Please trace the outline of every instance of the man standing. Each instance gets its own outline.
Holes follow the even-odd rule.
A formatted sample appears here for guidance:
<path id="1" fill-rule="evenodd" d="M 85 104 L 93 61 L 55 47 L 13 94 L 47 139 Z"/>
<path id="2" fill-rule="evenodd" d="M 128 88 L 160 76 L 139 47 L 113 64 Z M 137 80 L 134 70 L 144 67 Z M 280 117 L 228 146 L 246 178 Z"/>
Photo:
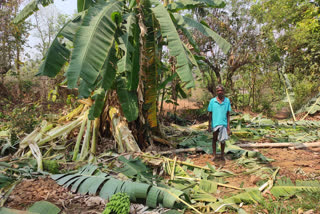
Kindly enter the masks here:
<path id="1" fill-rule="evenodd" d="M 208 109 L 209 115 L 209 125 L 208 130 L 210 133 L 213 129 L 213 138 L 212 142 L 213 154 L 213 160 L 217 159 L 216 158 L 216 143 L 218 140 L 221 144 L 221 160 L 225 160 L 224 156 L 225 144 L 225 140 L 229 139 L 228 134 L 230 134 L 230 115 L 231 107 L 230 100 L 226 97 L 224 95 L 224 89 L 222 85 L 218 85 L 216 88 L 217 97 L 211 99 L 209 103 Z"/>

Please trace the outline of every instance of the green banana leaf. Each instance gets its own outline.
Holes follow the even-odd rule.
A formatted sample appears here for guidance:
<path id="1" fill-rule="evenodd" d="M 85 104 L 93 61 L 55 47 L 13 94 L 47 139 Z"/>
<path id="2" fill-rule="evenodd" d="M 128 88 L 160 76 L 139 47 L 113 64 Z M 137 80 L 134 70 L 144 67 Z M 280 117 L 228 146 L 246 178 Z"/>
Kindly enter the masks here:
<path id="1" fill-rule="evenodd" d="M 285 178 L 278 180 L 271 190 L 270 191 L 274 196 L 278 198 L 284 196 L 291 196 L 299 192 L 315 192 L 320 193 L 320 184 L 319 180 L 311 180 L 307 181 L 297 180 L 295 185 L 289 178 Z"/>
<path id="2" fill-rule="evenodd" d="M 129 178 L 133 179 L 133 178 L 137 181 L 145 182 L 151 185 L 153 176 L 152 177 L 151 170 L 138 158 L 134 158 L 136 159 L 129 158 L 129 160 L 122 156 L 119 156 L 118 159 L 120 161 L 125 164 L 124 165 L 122 168 L 118 168 L 115 170 L 125 175 Z"/>
<path id="3" fill-rule="evenodd" d="M 128 122 L 130 122 L 136 120 L 138 117 L 139 110 L 138 107 L 138 102 L 136 93 L 128 91 L 127 86 L 126 80 L 123 78 L 118 78 L 116 83 L 116 88 L 119 100 L 125 117 L 127 118 Z"/>
<path id="4" fill-rule="evenodd" d="M 58 33 L 56 37 L 53 41 L 46 54 L 45 59 L 42 63 L 37 74 L 35 75 L 43 75 L 51 77 L 55 77 L 62 68 L 69 58 L 70 54 L 70 51 L 63 45 L 59 42 L 58 38 L 63 30 L 65 28 L 62 28 Z M 68 26 L 67 25 L 72 22 L 70 21 L 64 26 Z"/>
<path id="5" fill-rule="evenodd" d="M 320 111 L 320 94 L 319 92 L 316 96 L 311 99 L 296 112 L 296 113 L 307 112 L 311 115 L 315 114 L 316 112 Z"/>
<path id="6" fill-rule="evenodd" d="M 173 208 L 177 202 L 177 200 L 172 194 L 177 195 L 175 196 L 179 197 L 185 194 L 181 191 L 173 189 L 168 190 L 159 188 L 151 185 L 142 183 L 127 181 L 122 181 L 114 178 L 106 174 L 99 171 L 97 166 L 93 165 L 87 165 L 74 174 L 61 174 L 51 175 L 52 179 L 56 180 L 59 185 L 63 185 L 66 187 L 71 187 L 71 190 L 83 194 L 96 194 L 105 199 L 110 199 L 112 195 L 113 195 L 119 192 L 123 192 L 129 195 L 132 202 L 140 201 L 144 201 L 150 207 L 154 208 L 160 205 L 167 208 Z"/>
<path id="7" fill-rule="evenodd" d="M 94 92 L 92 96 L 93 101 L 94 99 L 94 103 L 91 107 L 89 111 L 88 117 L 90 120 L 94 120 L 94 118 L 96 118 L 100 117 L 102 111 L 104 106 L 105 100 L 106 91 L 102 88 L 101 87 L 94 91 Z"/>
<path id="8" fill-rule="evenodd" d="M 191 18 L 186 17 L 188 16 L 183 16 L 178 14 L 174 14 L 174 18 L 177 20 L 177 24 L 183 26 L 190 27 L 196 29 L 202 33 L 204 35 L 213 39 L 225 54 L 228 52 L 231 46 L 229 42 L 228 42 L 212 30 L 204 25 L 196 21 Z"/>
<path id="9" fill-rule="evenodd" d="M 116 55 L 116 51 L 113 47 L 101 71 L 100 70 L 102 77 L 101 87 L 105 89 L 106 91 L 110 89 L 115 79 L 116 75 L 116 69 L 115 65 L 118 59 L 117 59 Z"/>
<path id="10" fill-rule="evenodd" d="M 87 10 L 87 9 L 95 4 L 95 1 L 91 0 L 77 0 L 77 8 L 78 12 L 83 12 L 81 11 Z"/>
<path id="11" fill-rule="evenodd" d="M 205 7 L 219 8 L 223 8 L 225 6 L 225 2 L 221 0 L 179 0 L 181 1 L 174 2 L 168 5 L 168 9 L 173 12 L 176 12 L 180 10 L 191 9 Z"/>
<path id="12" fill-rule="evenodd" d="M 72 42 L 74 42 L 74 38 L 76 34 L 76 33 L 81 25 L 82 22 L 85 15 L 85 13 L 83 12 L 81 13 L 79 13 L 72 21 L 67 24 L 69 25 L 64 26 L 63 30 L 61 31 L 61 35 L 67 39 Z"/>
<path id="13" fill-rule="evenodd" d="M 169 13 L 159 1 L 155 0 L 151 0 L 151 3 L 157 6 L 151 9 L 159 23 L 163 37 L 167 38 L 170 55 L 175 57 L 177 61 L 177 72 L 181 80 L 186 83 L 186 88 L 194 87 L 194 81 L 187 54 L 185 50 L 182 42 L 174 24 Z"/>
<path id="14" fill-rule="evenodd" d="M 120 73 L 125 72 L 131 72 L 132 68 L 132 60 L 131 60 L 133 53 L 134 49 L 132 44 L 133 32 L 134 30 L 137 26 L 136 18 L 134 13 L 124 14 L 125 25 L 124 23 L 125 30 L 125 34 L 121 36 L 121 43 L 119 44 L 119 48 L 121 48 L 124 52 L 124 56 L 119 60 L 118 65 L 118 70 Z"/>
<path id="15" fill-rule="evenodd" d="M 35 12 L 39 10 L 38 4 L 42 4 L 44 7 L 54 2 L 52 1 L 54 0 L 32 0 L 31 2 L 27 4 L 19 14 L 14 18 L 13 23 L 18 24 L 25 20 L 26 19 L 30 16 Z"/>
<path id="16" fill-rule="evenodd" d="M 93 7 L 89 7 L 88 14 L 84 18 L 83 22 L 76 34 L 74 44 L 74 49 L 72 53 L 69 69 L 66 74 L 69 88 L 76 88 L 78 79 L 80 77 L 89 84 L 96 82 L 99 73 L 110 53 L 114 43 L 117 24 L 112 20 L 111 15 L 116 12 L 120 13 L 123 2 L 119 1 L 111 1 L 109 2 L 100 2 Z"/>
<path id="17" fill-rule="evenodd" d="M 55 205 L 49 202 L 45 201 L 37 201 L 39 202 L 34 203 L 27 211 L 35 213 L 46 214 L 56 214 L 60 213 L 61 209 Z"/>
<path id="18" fill-rule="evenodd" d="M 84 14 L 79 14 L 72 20 L 68 22 L 60 29 L 48 50 L 46 54 L 45 59 L 42 63 L 37 74 L 38 75 L 43 75 L 51 77 L 55 77 L 60 70 L 61 70 L 65 63 L 69 60 L 70 54 L 70 50 L 66 48 L 64 44 L 62 44 L 59 40 L 61 36 L 62 36 L 73 42 L 74 38 L 74 37 L 82 22 Z"/>
<path id="19" fill-rule="evenodd" d="M 15 209 L 8 208 L 2 207 L 0 207 L 0 213 L 3 214 L 38 214 L 38 213 L 26 211 L 23 211 Z"/>

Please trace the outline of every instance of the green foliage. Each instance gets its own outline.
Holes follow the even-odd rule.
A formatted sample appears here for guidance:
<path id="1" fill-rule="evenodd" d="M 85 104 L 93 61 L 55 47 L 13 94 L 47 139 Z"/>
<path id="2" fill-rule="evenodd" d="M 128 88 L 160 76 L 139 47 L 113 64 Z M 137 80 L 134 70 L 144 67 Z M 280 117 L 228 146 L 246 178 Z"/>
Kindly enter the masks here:
<path id="1" fill-rule="evenodd" d="M 293 102 L 294 109 L 298 109 L 302 107 L 314 93 L 318 88 L 317 89 L 318 85 L 316 80 L 315 82 L 313 77 L 311 80 L 308 78 L 303 78 L 294 82 L 293 93 L 294 91 L 294 104 Z"/>
<path id="2" fill-rule="evenodd" d="M 26 105 L 23 107 L 17 107 L 13 109 L 12 113 L 8 116 L 10 117 L 10 127 L 12 127 L 13 132 L 18 133 L 16 134 L 20 135 L 20 133 L 29 133 L 33 131 L 36 126 L 39 122 L 39 108 L 42 106 L 35 104 L 29 104 L 31 105 Z M 8 119 L 9 119 L 9 118 L 5 118 Z"/>
<path id="3" fill-rule="evenodd" d="M 130 211 L 130 203 L 129 196 L 125 193 L 119 193 L 121 192 L 114 194 L 111 198 L 102 214 L 128 214 Z"/>
<path id="4" fill-rule="evenodd" d="M 2 174 L 0 174 L 0 188 L 3 188 L 11 184 L 14 180 L 13 178 Z"/>
<path id="5" fill-rule="evenodd" d="M 9 186 L 14 182 L 20 179 L 25 178 L 31 178 L 33 177 L 33 173 L 37 171 L 37 164 L 35 160 L 33 159 L 26 159 L 19 161 L 15 162 L 15 166 L 13 166 L 13 164 L 5 162 L 0 162 L 0 189 L 5 188 Z"/>
<path id="6" fill-rule="evenodd" d="M 27 22 L 22 22 L 17 25 L 13 24 L 12 19 L 17 15 L 18 9 L 21 4 L 21 2 L 17 0 L 13 0 L 9 1 L 5 1 L 1 2 L 1 6 L 0 17 L 5 21 L 1 21 L 0 26 L 2 34 L 0 38 L 0 47 L 1 51 L 0 64 L 0 73 L 3 75 L 16 67 L 19 67 L 21 63 L 20 55 L 27 40 L 31 26 L 31 24 Z"/>

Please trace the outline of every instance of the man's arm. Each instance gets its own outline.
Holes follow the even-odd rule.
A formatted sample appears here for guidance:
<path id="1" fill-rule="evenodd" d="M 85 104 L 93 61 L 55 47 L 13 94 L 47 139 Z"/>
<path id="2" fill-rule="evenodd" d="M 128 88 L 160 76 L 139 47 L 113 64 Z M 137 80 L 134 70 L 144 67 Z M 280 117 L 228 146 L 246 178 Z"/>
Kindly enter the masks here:
<path id="1" fill-rule="evenodd" d="M 230 136 L 231 131 L 230 126 L 230 111 L 228 111 L 227 114 L 227 131 Z"/>
<path id="2" fill-rule="evenodd" d="M 208 131 L 211 132 L 212 131 L 211 127 L 213 126 L 211 126 L 212 118 L 212 112 L 209 112 L 209 120 Z"/>

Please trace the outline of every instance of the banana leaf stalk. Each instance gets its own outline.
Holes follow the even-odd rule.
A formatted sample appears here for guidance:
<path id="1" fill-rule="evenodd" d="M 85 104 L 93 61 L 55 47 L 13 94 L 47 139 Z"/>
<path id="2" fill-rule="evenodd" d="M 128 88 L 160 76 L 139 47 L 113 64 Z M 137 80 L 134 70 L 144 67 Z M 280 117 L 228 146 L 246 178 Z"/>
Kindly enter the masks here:
<path id="1" fill-rule="evenodd" d="M 63 126 L 60 126 L 53 129 L 44 135 L 48 136 L 36 142 L 38 146 L 41 146 L 50 141 L 56 138 L 66 135 L 74 129 L 78 127 L 81 123 L 84 117 L 83 115 L 76 120 L 70 123 Z M 26 136 L 29 138 L 26 140 L 23 141 L 29 142 L 33 142 L 35 141 L 31 141 L 38 135 L 36 135 L 39 130 L 39 128 L 38 127 L 37 132 L 32 132 L 33 135 L 31 136 Z M 27 158 L 28 157 L 31 156 L 32 152 L 30 151 L 26 153 Z"/>
<path id="2" fill-rule="evenodd" d="M 38 142 L 38 145 L 41 146 L 50 141 L 58 137 L 60 137 L 67 134 L 73 130 L 74 129 L 81 125 L 81 123 L 84 118 L 84 116 L 80 116 L 78 119 L 70 123 L 63 126 L 58 127 L 54 129 L 53 129 L 46 134 L 47 136 L 47 137 L 43 139 Z"/>
<path id="3" fill-rule="evenodd" d="M 290 108 L 294 121 L 297 121 L 295 115 L 295 113 L 294 113 L 291 101 L 290 96 L 288 92 L 288 89 L 287 88 L 285 89 L 289 104 Z"/>
<path id="4" fill-rule="evenodd" d="M 69 121 L 73 118 L 81 113 L 84 108 L 84 106 L 85 105 L 81 104 L 71 112 L 68 114 L 62 117 L 58 120 L 59 123 L 63 121 Z"/>
<path id="5" fill-rule="evenodd" d="M 19 149 L 16 154 L 21 153 L 24 148 L 28 147 L 28 146 L 38 134 L 40 129 L 40 127 L 37 127 L 37 128 L 24 138 L 19 144 Z"/>
<path id="6" fill-rule="evenodd" d="M 36 128 L 36 129 L 22 140 L 19 144 L 19 149 L 16 154 L 17 155 L 18 155 L 27 147 L 31 144 L 36 143 L 41 140 L 41 139 L 45 133 L 51 129 L 52 129 L 53 125 L 54 124 L 47 124 L 47 121 L 44 120 L 41 125 L 41 127 Z M 29 156 L 32 154 L 30 153 L 27 155 Z"/>
<path id="7" fill-rule="evenodd" d="M 53 124 L 49 124 L 49 126 L 46 120 L 45 120 L 43 121 L 42 121 L 40 133 L 39 131 L 38 135 L 34 138 L 34 142 L 37 142 L 42 139 L 44 134 L 53 128 Z"/>
<path id="8" fill-rule="evenodd" d="M 92 121 L 91 120 L 87 120 L 87 127 L 84 139 L 81 150 L 80 156 L 80 160 L 83 161 L 86 157 L 88 154 L 89 148 L 89 144 L 91 132 L 91 125 Z"/>
<path id="9" fill-rule="evenodd" d="M 76 144 L 74 148 L 73 156 L 72 160 L 75 161 L 77 160 L 77 158 L 79 151 L 80 145 L 83 135 L 86 123 L 87 123 L 87 118 L 88 120 L 87 116 L 85 116 L 82 122 L 80 130 L 78 134 Z"/>
<path id="10" fill-rule="evenodd" d="M 98 118 L 97 117 L 94 121 L 93 134 L 91 144 L 90 157 L 89 159 L 91 163 L 95 158 L 96 150 L 97 139 L 98 135 L 97 137 L 99 131 L 100 119 Z"/>
<path id="11" fill-rule="evenodd" d="M 125 152 L 124 150 L 124 146 L 123 146 L 120 133 L 119 128 L 117 128 L 119 123 L 120 123 L 119 113 L 118 112 L 115 108 L 111 107 L 109 111 L 109 115 L 111 119 L 112 129 L 112 133 L 118 145 L 118 152 L 121 153 Z"/>
<path id="12" fill-rule="evenodd" d="M 286 94 L 289 104 L 290 109 L 293 117 L 294 121 L 297 121 L 293 109 L 290 96 L 289 94 L 289 90 L 293 91 L 292 90 L 292 86 L 291 83 L 289 79 L 285 73 L 285 66 L 286 64 L 285 61 L 283 66 L 281 70 L 280 68 L 279 71 L 278 70 L 281 79 L 284 85 Z"/>
<path id="13" fill-rule="evenodd" d="M 177 156 L 175 156 L 174 159 L 174 161 L 171 174 L 171 180 L 174 180 L 174 175 L 176 162 L 177 160 Z"/>
<path id="14" fill-rule="evenodd" d="M 36 158 L 38 167 L 37 169 L 40 173 L 40 171 L 44 171 L 43 170 L 42 155 L 40 150 L 37 144 L 36 143 L 33 143 L 29 144 L 30 149 L 34 157 Z"/>
<path id="15" fill-rule="evenodd" d="M 207 167 L 204 167 L 196 165 L 186 162 L 177 160 L 176 163 L 178 163 L 184 165 L 190 166 L 196 168 L 198 168 L 211 171 L 211 169 Z M 174 160 L 164 157 L 155 157 L 150 155 L 144 154 L 140 155 L 143 157 L 154 159 L 163 159 L 165 161 L 174 162 Z"/>
<path id="16" fill-rule="evenodd" d="M 239 188 L 234 186 L 221 183 L 215 182 L 218 186 L 221 186 L 225 187 L 239 190 L 243 190 L 243 188 Z M 198 178 L 193 178 L 185 177 L 177 176 L 174 178 L 179 179 L 183 179 L 187 180 L 194 181 L 198 182 L 202 180 Z"/>
<path id="17" fill-rule="evenodd" d="M 280 167 L 278 167 L 274 172 L 272 175 L 272 176 L 269 180 L 269 187 L 266 189 L 265 189 L 263 193 L 265 193 L 270 190 L 271 190 L 271 189 L 273 186 L 276 179 L 276 176 L 278 172 L 280 169 Z"/>

